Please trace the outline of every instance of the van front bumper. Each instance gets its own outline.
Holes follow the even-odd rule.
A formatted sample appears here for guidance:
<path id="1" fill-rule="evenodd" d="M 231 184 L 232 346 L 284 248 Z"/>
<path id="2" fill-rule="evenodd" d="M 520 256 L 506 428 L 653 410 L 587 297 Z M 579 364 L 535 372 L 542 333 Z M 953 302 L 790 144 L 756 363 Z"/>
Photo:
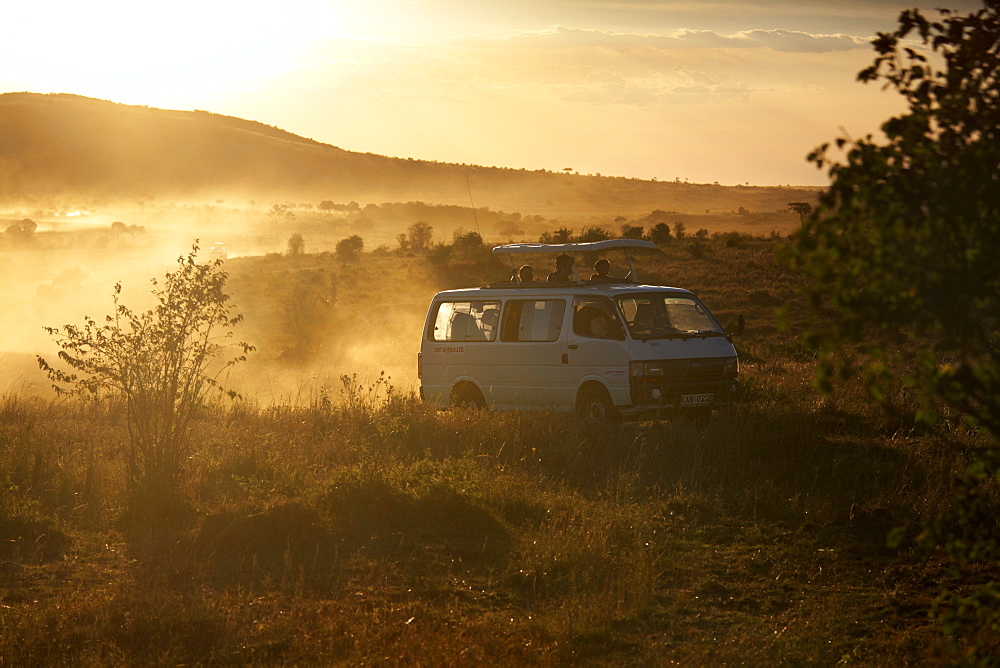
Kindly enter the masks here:
<path id="1" fill-rule="evenodd" d="M 655 412 L 663 409 L 712 408 L 726 405 L 735 400 L 739 392 L 739 382 L 736 377 L 736 363 L 734 358 L 703 358 L 697 359 L 666 360 L 634 365 L 630 377 L 631 407 L 623 408 L 623 412 L 632 413 Z"/>
<path id="2" fill-rule="evenodd" d="M 657 388 L 650 388 L 649 396 L 629 406 L 617 407 L 622 414 L 629 415 L 652 413 L 659 413 L 669 410 L 691 410 L 701 408 L 719 408 L 730 404 L 735 401 L 739 393 L 739 381 L 729 381 L 725 385 L 712 387 L 687 388 L 670 393 L 665 393 L 661 390 L 659 396 L 655 396 Z M 685 402 L 684 397 L 693 397 Z M 706 399 L 706 395 L 711 395 L 710 399 Z"/>

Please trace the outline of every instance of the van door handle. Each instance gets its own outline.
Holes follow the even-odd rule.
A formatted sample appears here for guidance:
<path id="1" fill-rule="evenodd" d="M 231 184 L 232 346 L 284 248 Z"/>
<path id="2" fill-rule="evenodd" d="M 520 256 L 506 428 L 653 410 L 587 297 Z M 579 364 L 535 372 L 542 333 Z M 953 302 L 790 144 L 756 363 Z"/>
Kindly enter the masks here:
<path id="1" fill-rule="evenodd" d="M 564 353 L 563 355 L 562 353 L 562 364 L 568 364 L 569 362 L 568 358 L 568 354 Z"/>
<path id="2" fill-rule="evenodd" d="M 570 344 L 568 347 L 568 349 L 572 350 L 576 350 L 578 349 L 578 345 L 576 344 Z"/>

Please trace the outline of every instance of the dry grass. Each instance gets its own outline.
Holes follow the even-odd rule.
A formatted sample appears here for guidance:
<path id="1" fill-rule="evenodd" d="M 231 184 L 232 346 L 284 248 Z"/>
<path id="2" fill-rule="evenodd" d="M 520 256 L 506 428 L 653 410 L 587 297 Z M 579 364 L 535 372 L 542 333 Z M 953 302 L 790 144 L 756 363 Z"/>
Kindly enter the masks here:
<path id="1" fill-rule="evenodd" d="M 373 375 L 321 383 L 296 405 L 263 400 L 207 409 L 192 426 L 196 454 L 189 462 L 185 506 L 165 525 L 140 531 L 124 526 L 123 419 L 117 407 L 56 404 L 8 394 L 0 404 L 0 655 L 4 664 L 450 664 L 763 664 L 908 663 L 940 660 L 938 634 L 925 618 L 939 572 L 911 548 L 916 528 L 952 503 L 949 477 L 977 437 L 956 428 L 916 429 L 877 409 L 849 382 L 838 395 L 823 400 L 811 389 L 812 355 L 776 326 L 773 307 L 784 303 L 795 322 L 794 278 L 774 262 L 774 241 L 745 238 L 738 247 L 716 239 L 699 262 L 682 242 L 643 268 L 700 292 L 719 313 L 750 315 L 748 335 L 739 342 L 747 400 L 719 414 L 705 430 L 674 422 L 630 422 L 617 427 L 589 424 L 558 413 L 436 412 Z M 891 550 L 884 539 L 893 527 L 906 527 L 910 540 Z M 350 308 L 355 292 L 343 288 L 339 307 Z M 233 273 L 264 266 L 248 258 Z M 417 274 L 419 258 L 400 270 Z"/>

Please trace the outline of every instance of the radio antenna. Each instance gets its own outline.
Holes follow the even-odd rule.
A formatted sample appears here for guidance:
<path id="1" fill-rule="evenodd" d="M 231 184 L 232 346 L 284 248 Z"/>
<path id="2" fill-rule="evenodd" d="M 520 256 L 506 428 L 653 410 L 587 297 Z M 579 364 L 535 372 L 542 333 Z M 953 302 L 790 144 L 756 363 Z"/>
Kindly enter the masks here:
<path id="1" fill-rule="evenodd" d="M 472 195 L 471 186 L 468 173 L 466 175 L 468 193 L 469 191 L 470 203 L 476 225 L 476 229 L 478 235 L 482 238 L 481 232 L 479 227 L 478 218 Z"/>

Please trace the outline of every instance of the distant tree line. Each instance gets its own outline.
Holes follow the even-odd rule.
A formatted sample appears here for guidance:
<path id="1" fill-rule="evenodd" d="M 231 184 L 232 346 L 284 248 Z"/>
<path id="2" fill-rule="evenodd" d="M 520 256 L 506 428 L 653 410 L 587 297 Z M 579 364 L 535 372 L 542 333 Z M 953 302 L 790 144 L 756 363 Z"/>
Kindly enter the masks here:
<path id="1" fill-rule="evenodd" d="M 36 246 L 39 242 L 36 236 L 37 222 L 26 218 L 9 224 L 4 229 L 2 240 L 5 246 L 16 248 L 23 248 Z M 130 238 L 133 245 L 135 245 L 137 236 L 145 234 L 145 226 L 129 225 L 119 221 L 112 223 L 110 228 L 116 244 L 120 244 L 122 236 L 127 234 Z M 107 237 L 99 240 L 102 245 L 107 243 Z"/>
<path id="2" fill-rule="evenodd" d="M 677 213 L 655 210 L 637 221 L 631 221 L 623 216 L 615 219 L 619 231 L 618 235 L 603 226 L 590 226 L 585 228 L 578 234 L 566 227 L 561 227 L 552 232 L 546 231 L 539 238 L 540 243 L 595 242 L 614 238 L 637 239 L 646 239 L 660 246 L 668 244 L 675 239 L 683 239 L 686 235 L 686 224 L 682 221 L 674 221 L 672 228 L 667 219 Z M 699 230 L 698 237 L 703 238 L 708 235 L 707 230 Z M 648 231 L 645 225 L 649 225 Z"/>

